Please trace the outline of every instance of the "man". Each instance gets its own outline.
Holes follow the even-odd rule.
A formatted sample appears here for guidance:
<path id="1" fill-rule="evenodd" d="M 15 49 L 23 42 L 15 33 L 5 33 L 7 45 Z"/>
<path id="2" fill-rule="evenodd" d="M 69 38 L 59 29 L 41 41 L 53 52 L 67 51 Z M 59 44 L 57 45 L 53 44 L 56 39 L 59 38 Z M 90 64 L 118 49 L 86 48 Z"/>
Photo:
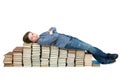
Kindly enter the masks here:
<path id="1" fill-rule="evenodd" d="M 48 31 L 45 32 L 40 35 L 37 34 L 29 31 L 30 32 L 28 32 L 24 35 L 23 40 L 24 42 L 29 43 L 33 42 L 33 43 L 37 42 L 38 44 L 46 46 L 50 46 L 52 45 L 56 46 L 60 48 L 72 49 L 77 50 L 85 50 L 92 54 L 95 59 L 102 64 L 107 64 L 114 63 L 118 57 L 118 54 L 113 54 L 107 53 L 107 54 L 105 53 L 101 50 L 96 47 L 93 46 L 80 40 L 79 39 L 68 35 L 62 34 L 57 32 L 55 27 L 51 27 Z"/>

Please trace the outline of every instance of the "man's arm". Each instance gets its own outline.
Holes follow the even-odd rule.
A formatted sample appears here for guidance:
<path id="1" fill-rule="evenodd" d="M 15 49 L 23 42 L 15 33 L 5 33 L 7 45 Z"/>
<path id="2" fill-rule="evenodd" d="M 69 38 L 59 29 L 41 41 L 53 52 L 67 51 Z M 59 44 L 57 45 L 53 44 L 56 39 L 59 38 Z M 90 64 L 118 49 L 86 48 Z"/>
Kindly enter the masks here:
<path id="1" fill-rule="evenodd" d="M 41 33 L 40 39 L 38 41 L 39 44 L 44 45 L 49 45 L 53 43 L 55 42 L 53 41 L 56 41 L 59 35 L 60 34 L 56 32 L 56 28 L 55 27 L 51 27 L 48 31 L 43 33 L 42 35 Z"/>
<path id="2" fill-rule="evenodd" d="M 59 34 L 56 32 L 52 34 L 50 34 L 47 32 L 46 32 L 41 35 L 39 40 L 38 41 L 39 44 L 44 45 L 50 45 L 54 43 L 58 38 Z"/>
<path id="3" fill-rule="evenodd" d="M 52 33 L 56 32 L 56 28 L 54 27 L 52 27 L 48 30 L 49 34 L 54 34 Z"/>

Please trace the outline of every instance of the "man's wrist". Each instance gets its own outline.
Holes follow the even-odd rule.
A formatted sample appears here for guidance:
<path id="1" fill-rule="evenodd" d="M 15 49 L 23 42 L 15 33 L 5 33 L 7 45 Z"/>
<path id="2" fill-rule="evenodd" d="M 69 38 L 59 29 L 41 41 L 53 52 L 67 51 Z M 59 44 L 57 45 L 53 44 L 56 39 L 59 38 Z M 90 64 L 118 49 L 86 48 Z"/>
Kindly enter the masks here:
<path id="1" fill-rule="evenodd" d="M 47 31 L 50 33 L 48 34 L 53 34 L 53 31 L 51 30 Z"/>

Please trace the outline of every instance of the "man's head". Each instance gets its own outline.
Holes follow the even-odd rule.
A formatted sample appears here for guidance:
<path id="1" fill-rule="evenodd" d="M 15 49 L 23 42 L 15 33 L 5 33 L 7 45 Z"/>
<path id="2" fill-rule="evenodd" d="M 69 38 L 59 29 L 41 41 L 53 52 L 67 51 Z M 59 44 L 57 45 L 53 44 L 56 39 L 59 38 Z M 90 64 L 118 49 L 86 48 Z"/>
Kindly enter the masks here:
<path id="1" fill-rule="evenodd" d="M 27 31 L 23 37 L 23 41 L 27 43 L 36 42 L 38 40 L 39 36 L 38 34 L 28 31 L 28 33 Z"/>

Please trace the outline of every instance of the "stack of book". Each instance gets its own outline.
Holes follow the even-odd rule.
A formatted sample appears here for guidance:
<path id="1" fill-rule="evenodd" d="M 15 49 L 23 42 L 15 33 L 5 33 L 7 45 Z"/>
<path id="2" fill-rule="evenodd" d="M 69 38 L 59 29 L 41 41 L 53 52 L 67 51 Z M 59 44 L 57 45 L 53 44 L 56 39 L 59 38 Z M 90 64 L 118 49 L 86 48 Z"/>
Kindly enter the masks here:
<path id="1" fill-rule="evenodd" d="M 94 60 L 92 60 L 92 66 L 95 67 L 100 67 L 100 63 L 98 61 Z"/>
<path id="2" fill-rule="evenodd" d="M 27 44 L 29 43 L 24 43 L 23 46 L 23 66 L 26 67 L 31 67 L 32 66 L 31 61 L 31 46 L 32 44 L 31 43 Z"/>
<path id="3" fill-rule="evenodd" d="M 4 67 L 12 67 L 13 65 L 13 52 L 9 52 L 5 54 L 4 57 L 3 64 L 4 62 Z"/>
<path id="4" fill-rule="evenodd" d="M 58 58 L 58 54 L 59 50 L 58 47 L 52 46 L 50 48 L 50 67 L 57 67 Z"/>
<path id="5" fill-rule="evenodd" d="M 84 66 L 84 61 L 85 51 L 81 50 L 82 51 L 78 50 L 76 52 L 75 65 L 77 66 L 75 67 Z"/>
<path id="6" fill-rule="evenodd" d="M 22 67 L 22 57 L 23 47 L 17 47 L 13 49 L 13 66 L 17 67 L 15 66 L 19 67 Z"/>
<path id="7" fill-rule="evenodd" d="M 84 65 L 87 66 L 92 66 L 92 54 L 86 53 L 85 56 L 84 61 Z"/>
<path id="8" fill-rule="evenodd" d="M 67 55 L 67 49 L 60 49 L 59 52 L 58 65 L 58 67 L 66 67 L 66 63 Z"/>
<path id="9" fill-rule="evenodd" d="M 75 59 L 75 55 L 76 51 L 74 50 L 68 50 L 68 54 L 67 61 L 67 66 L 70 67 L 74 67 L 75 66 L 74 63 Z"/>
<path id="10" fill-rule="evenodd" d="M 33 43 L 32 46 L 32 64 L 33 68 L 35 65 L 36 67 L 40 67 L 40 45 L 36 43 Z"/>
<path id="11" fill-rule="evenodd" d="M 42 50 L 41 55 L 41 67 L 48 67 L 49 65 L 49 59 L 50 51 L 50 47 L 48 46 L 42 46 L 41 49 Z"/>
<path id="12" fill-rule="evenodd" d="M 15 47 L 12 52 L 8 52 L 8 53 L 4 55 L 5 57 L 3 61 L 5 67 L 12 66 L 18 66 L 22 67 L 20 66 L 27 67 L 71 67 L 88 66 L 99 67 L 100 65 L 100 63 L 94 60 L 92 60 L 92 54 L 87 53 L 87 50 L 86 52 L 82 50 L 72 50 L 68 49 L 60 48 L 53 46 L 40 46 L 39 44 L 35 43 L 24 43 L 22 47 Z"/>

